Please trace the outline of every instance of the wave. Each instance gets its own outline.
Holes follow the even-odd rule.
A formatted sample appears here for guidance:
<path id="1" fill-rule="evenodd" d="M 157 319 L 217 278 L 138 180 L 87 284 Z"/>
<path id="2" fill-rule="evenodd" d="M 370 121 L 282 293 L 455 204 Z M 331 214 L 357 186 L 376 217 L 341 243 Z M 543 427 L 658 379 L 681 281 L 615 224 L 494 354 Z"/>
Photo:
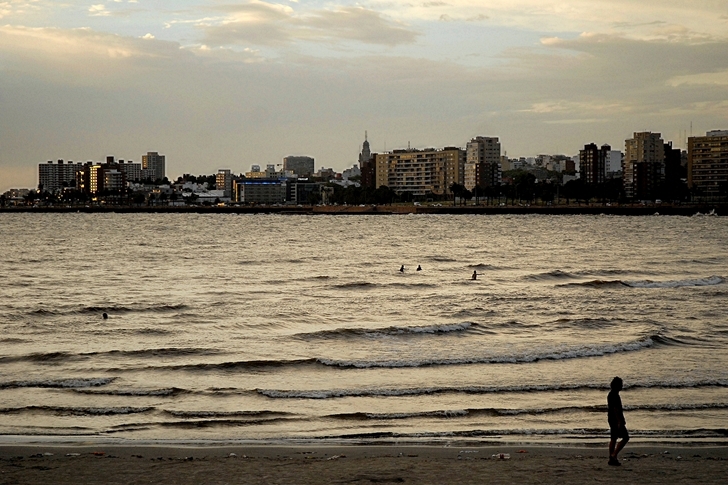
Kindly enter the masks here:
<path id="1" fill-rule="evenodd" d="M 490 364 L 512 364 L 531 363 L 544 360 L 560 360 L 597 357 L 617 353 L 638 351 L 658 345 L 673 345 L 671 339 L 655 335 L 638 340 L 617 344 L 606 344 L 599 346 L 586 346 L 530 353 L 473 357 L 451 358 L 428 358 L 408 360 L 343 360 L 315 357 L 286 360 L 252 360 L 217 362 L 206 362 L 185 364 L 154 365 L 139 367 L 113 367 L 104 370 L 118 372 L 154 369 L 183 370 L 206 370 L 253 369 L 269 367 L 289 367 L 311 365 L 321 365 L 340 369 L 387 368 L 406 368 L 453 365 Z M 454 328 L 449 331 L 463 331 Z"/>
<path id="2" fill-rule="evenodd" d="M 416 282 L 408 283 L 398 282 L 394 282 L 386 285 L 386 287 L 407 288 L 435 288 L 440 286 L 440 285 L 429 283 Z"/>
<path id="3" fill-rule="evenodd" d="M 225 418 L 238 417 L 245 418 L 254 417 L 258 418 L 265 417 L 273 417 L 292 416 L 292 413 L 265 410 L 259 411 L 180 411 L 164 410 L 165 413 L 178 418 Z"/>
<path id="4" fill-rule="evenodd" d="M 706 286 L 712 286 L 721 284 L 725 282 L 724 277 L 715 276 L 711 276 L 707 278 L 691 279 L 667 281 L 653 281 L 649 280 L 639 281 L 628 281 L 624 283 L 630 287 L 639 288 L 674 288 L 683 287 Z"/>
<path id="5" fill-rule="evenodd" d="M 260 417 L 256 419 L 192 419 L 177 421 L 161 421 L 137 423 L 126 423 L 109 428 L 104 431 L 107 434 L 143 430 L 147 430 L 153 427 L 172 428 L 193 429 L 219 427 L 236 427 L 273 424 L 277 422 L 287 422 L 300 419 L 300 418 L 280 416 L 278 417 Z"/>
<path id="6" fill-rule="evenodd" d="M 435 334 L 457 332 L 463 332 L 479 326 L 476 323 L 464 322 L 457 324 L 445 324 L 422 326 L 415 326 L 401 327 L 397 326 L 373 329 L 359 328 L 341 328 L 330 330 L 324 330 L 315 332 L 295 334 L 295 337 L 306 339 L 333 338 L 351 336 L 364 336 L 368 337 L 377 336 L 386 336 L 410 334 Z"/>
<path id="7" fill-rule="evenodd" d="M 136 313 L 157 312 L 169 312 L 187 309 L 189 307 L 184 304 L 161 304 L 159 305 L 134 305 L 130 306 L 120 305 L 98 306 L 86 306 L 79 308 L 67 309 L 69 308 L 57 309 L 39 308 L 29 311 L 28 314 L 38 316 L 74 315 L 95 314 L 107 313 L 111 315 L 116 314 Z"/>
<path id="8" fill-rule="evenodd" d="M 54 406 L 26 406 L 15 408 L 0 408 L 0 414 L 17 414 L 25 412 L 47 412 L 55 414 L 81 416 L 99 416 L 120 415 L 146 413 L 155 409 L 154 407 L 76 407 Z"/>
<path id="9" fill-rule="evenodd" d="M 547 351 L 538 353 L 514 355 L 507 355 L 476 357 L 405 360 L 374 361 L 356 360 L 349 361 L 330 359 L 316 359 L 321 363 L 328 366 L 344 368 L 395 368 L 420 367 L 446 365 L 491 364 L 508 363 L 512 364 L 529 363 L 545 360 L 561 360 L 602 356 L 616 353 L 637 351 L 654 346 L 655 342 L 651 336 L 640 340 L 619 344 L 610 344 L 599 346 L 587 346 L 562 350 Z"/>
<path id="10" fill-rule="evenodd" d="M 175 396 L 189 393 L 190 391 L 180 388 L 172 387 L 173 388 L 151 389 L 129 389 L 125 390 L 121 389 L 112 390 L 108 389 L 99 390 L 81 389 L 73 389 L 73 392 L 84 394 L 99 395 L 122 396 Z"/>
<path id="11" fill-rule="evenodd" d="M 558 285 L 559 286 L 569 287 L 570 286 L 576 286 L 598 288 L 621 287 L 629 287 L 630 285 L 620 280 L 590 280 L 592 281 L 580 282 L 574 282 Z"/>
<path id="12" fill-rule="evenodd" d="M 351 283 L 346 283 L 334 285 L 333 287 L 339 289 L 356 289 L 373 288 L 379 286 L 378 284 L 369 282 L 349 282 Z"/>
<path id="13" fill-rule="evenodd" d="M 38 353 L 14 356 L 0 357 L 0 363 L 17 362 L 39 362 L 37 363 L 80 360 L 85 360 L 91 357 L 98 356 L 129 357 L 170 357 L 202 355 L 212 355 L 219 354 L 220 350 L 201 348 L 155 348 L 151 349 L 129 350 L 113 350 L 98 352 L 73 353 L 69 352 L 58 352 Z"/>
<path id="14" fill-rule="evenodd" d="M 489 264 L 477 263 L 479 264 L 473 264 L 467 265 L 467 267 L 476 269 L 487 270 L 495 270 L 500 269 L 499 267 Z"/>
<path id="15" fill-rule="evenodd" d="M 254 369 L 270 367 L 278 367 L 295 366 L 312 365 L 318 363 L 317 358 L 307 358 L 305 359 L 279 360 L 256 360 L 234 361 L 185 364 L 155 365 L 139 367 L 109 368 L 105 370 L 110 371 L 115 371 L 120 372 L 133 370 L 133 371 L 154 369 L 181 370 L 195 371 L 200 370 L 219 370 L 242 369 Z"/>
<path id="16" fill-rule="evenodd" d="M 502 436 L 525 438 L 553 436 L 588 438 L 603 438 L 609 429 L 596 428 L 521 428 L 517 429 L 464 430 L 454 431 L 406 433 L 392 432 L 371 432 L 321 436 L 316 439 L 323 441 L 335 439 L 339 440 L 343 439 L 361 441 L 396 439 L 400 445 L 404 440 L 411 439 L 415 443 L 422 443 L 422 439 L 441 440 L 450 440 L 460 438 L 492 438 L 502 445 Z M 630 435 L 639 437 L 660 438 L 664 439 L 675 438 L 725 438 L 728 434 L 728 429 L 722 428 L 703 428 L 692 430 L 644 430 L 630 429 Z"/>
<path id="17" fill-rule="evenodd" d="M 548 272 L 529 275 L 524 276 L 524 279 L 531 280 L 537 280 L 541 281 L 548 280 L 554 280 L 571 279 L 577 277 L 570 273 L 564 271 L 558 270 L 554 270 Z"/>
<path id="18" fill-rule="evenodd" d="M 678 280 L 658 281 L 647 280 L 637 281 L 607 280 L 594 280 L 583 282 L 573 282 L 560 285 L 558 286 L 578 286 L 598 288 L 619 287 L 646 288 L 673 288 L 684 287 L 707 286 L 712 286 L 721 284 L 725 282 L 724 277 L 714 276 L 706 278 Z"/>
<path id="19" fill-rule="evenodd" d="M 360 421 L 365 420 L 395 420 L 429 418 L 437 418 L 448 419 L 466 417 L 535 415 L 554 414 L 578 412 L 591 413 L 607 413 L 607 405 L 588 405 L 586 406 L 563 406 L 547 408 L 477 408 L 415 412 L 387 413 L 368 413 L 364 412 L 346 413 L 338 413 L 324 416 L 331 419 L 352 420 Z M 656 412 L 673 411 L 711 410 L 728 409 L 728 403 L 690 403 L 686 404 L 661 404 L 624 406 L 625 411 L 652 411 Z"/>
<path id="20" fill-rule="evenodd" d="M 58 379 L 36 380 L 18 381 L 0 382 L 0 389 L 23 388 L 61 388 L 68 389 L 92 387 L 104 386 L 114 381 L 117 377 L 111 377 L 107 378 L 78 378 Z"/>
<path id="21" fill-rule="evenodd" d="M 475 394 L 532 393 L 540 392 L 549 393 L 565 391 L 606 390 L 610 389 L 607 384 L 588 383 L 577 383 L 573 384 L 545 384 L 502 386 L 480 386 L 393 388 L 345 389 L 305 390 L 290 390 L 256 389 L 257 393 L 270 398 L 289 399 L 323 399 L 357 397 L 385 397 L 420 396 L 442 394 Z M 714 380 L 679 381 L 635 382 L 624 387 L 631 389 L 680 389 L 710 387 L 728 387 L 728 379 Z"/>

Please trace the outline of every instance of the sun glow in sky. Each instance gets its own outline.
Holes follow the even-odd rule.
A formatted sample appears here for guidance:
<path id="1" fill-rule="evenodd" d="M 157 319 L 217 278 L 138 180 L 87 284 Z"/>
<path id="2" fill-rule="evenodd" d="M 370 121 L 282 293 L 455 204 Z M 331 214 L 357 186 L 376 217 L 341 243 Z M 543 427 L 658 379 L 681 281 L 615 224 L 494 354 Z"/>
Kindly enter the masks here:
<path id="1" fill-rule="evenodd" d="M 155 0 L 0 0 L 0 190 L 37 185 L 37 164 L 50 160 L 100 160 L 107 155 L 140 162 L 142 153 L 155 150 L 167 155 L 168 175 L 214 173 L 221 167 L 244 173 L 253 164 L 279 163 L 283 156 L 297 154 L 315 156 L 317 165 L 342 170 L 354 164 L 366 129 L 374 152 L 405 147 L 463 146 L 473 135 L 498 136 L 509 156 L 531 156 L 541 153 L 572 155 L 589 142 L 621 148 L 633 131 L 655 131 L 682 148 L 691 122 L 696 135 L 712 129 L 728 129 L 728 2 L 711 0 L 570 0 L 479 0 L 336 2 L 315 1 Z"/>

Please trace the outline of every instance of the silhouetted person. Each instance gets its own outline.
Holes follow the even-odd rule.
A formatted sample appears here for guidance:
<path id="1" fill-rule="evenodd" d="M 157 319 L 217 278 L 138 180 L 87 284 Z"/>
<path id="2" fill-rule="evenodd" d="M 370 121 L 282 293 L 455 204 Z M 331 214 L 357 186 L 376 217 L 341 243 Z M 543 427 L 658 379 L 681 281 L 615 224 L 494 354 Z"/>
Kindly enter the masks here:
<path id="1" fill-rule="evenodd" d="M 422 270 L 421 265 L 418 265 L 417 269 L 416 270 L 416 271 L 420 271 Z"/>
<path id="2" fill-rule="evenodd" d="M 399 271 L 402 273 L 405 271 L 405 266 L 403 265 L 402 264 Z"/>
<path id="3" fill-rule="evenodd" d="M 471 277 L 471 280 L 477 280 L 477 270 L 474 270 L 474 271 Z"/>
<path id="4" fill-rule="evenodd" d="M 103 320 L 104 319 L 108 319 L 108 314 L 104 312 L 102 315 Z"/>
<path id="5" fill-rule="evenodd" d="M 630 439 L 626 426 L 621 399 L 619 393 L 623 387 L 623 380 L 619 377 L 614 377 L 610 384 L 611 390 L 608 395 L 607 399 L 608 407 L 608 420 L 610 428 L 610 439 L 609 450 L 610 456 L 608 464 L 614 466 L 622 465 L 618 459 L 618 455 Z"/>

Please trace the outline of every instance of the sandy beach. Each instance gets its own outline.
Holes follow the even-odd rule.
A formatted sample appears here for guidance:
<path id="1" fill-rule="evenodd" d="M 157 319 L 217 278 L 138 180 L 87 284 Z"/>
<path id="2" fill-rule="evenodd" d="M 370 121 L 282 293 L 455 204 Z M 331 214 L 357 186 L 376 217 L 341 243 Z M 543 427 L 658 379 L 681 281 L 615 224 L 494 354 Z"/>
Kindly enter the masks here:
<path id="1" fill-rule="evenodd" d="M 437 484 L 476 484 L 537 483 L 541 484 L 616 483 L 664 484 L 669 483 L 724 483 L 728 474 L 728 447 L 692 446 L 631 446 L 622 453 L 622 467 L 607 466 L 607 448 L 565 446 L 400 446 L 191 446 L 56 445 L 0 445 L 0 484 L 150 484 L 308 484 L 331 483 L 369 484 L 386 483 Z"/>

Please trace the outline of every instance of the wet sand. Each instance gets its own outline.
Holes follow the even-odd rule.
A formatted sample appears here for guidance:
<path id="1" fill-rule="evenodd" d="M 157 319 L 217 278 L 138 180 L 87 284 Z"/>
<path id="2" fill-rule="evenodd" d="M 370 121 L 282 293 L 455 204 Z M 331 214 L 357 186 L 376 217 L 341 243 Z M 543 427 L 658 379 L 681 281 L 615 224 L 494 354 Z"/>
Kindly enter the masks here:
<path id="1" fill-rule="evenodd" d="M 658 484 L 677 483 L 725 484 L 728 476 L 728 446 L 629 446 L 621 455 L 622 467 L 607 466 L 607 448 L 564 446 L 503 446 L 499 447 L 457 446 L 277 446 L 163 446 L 6 444 L 0 446 L 0 484 L 294 484 L 375 484 L 398 483 L 423 484 L 485 484 L 535 483 L 542 484 L 622 483 Z"/>

